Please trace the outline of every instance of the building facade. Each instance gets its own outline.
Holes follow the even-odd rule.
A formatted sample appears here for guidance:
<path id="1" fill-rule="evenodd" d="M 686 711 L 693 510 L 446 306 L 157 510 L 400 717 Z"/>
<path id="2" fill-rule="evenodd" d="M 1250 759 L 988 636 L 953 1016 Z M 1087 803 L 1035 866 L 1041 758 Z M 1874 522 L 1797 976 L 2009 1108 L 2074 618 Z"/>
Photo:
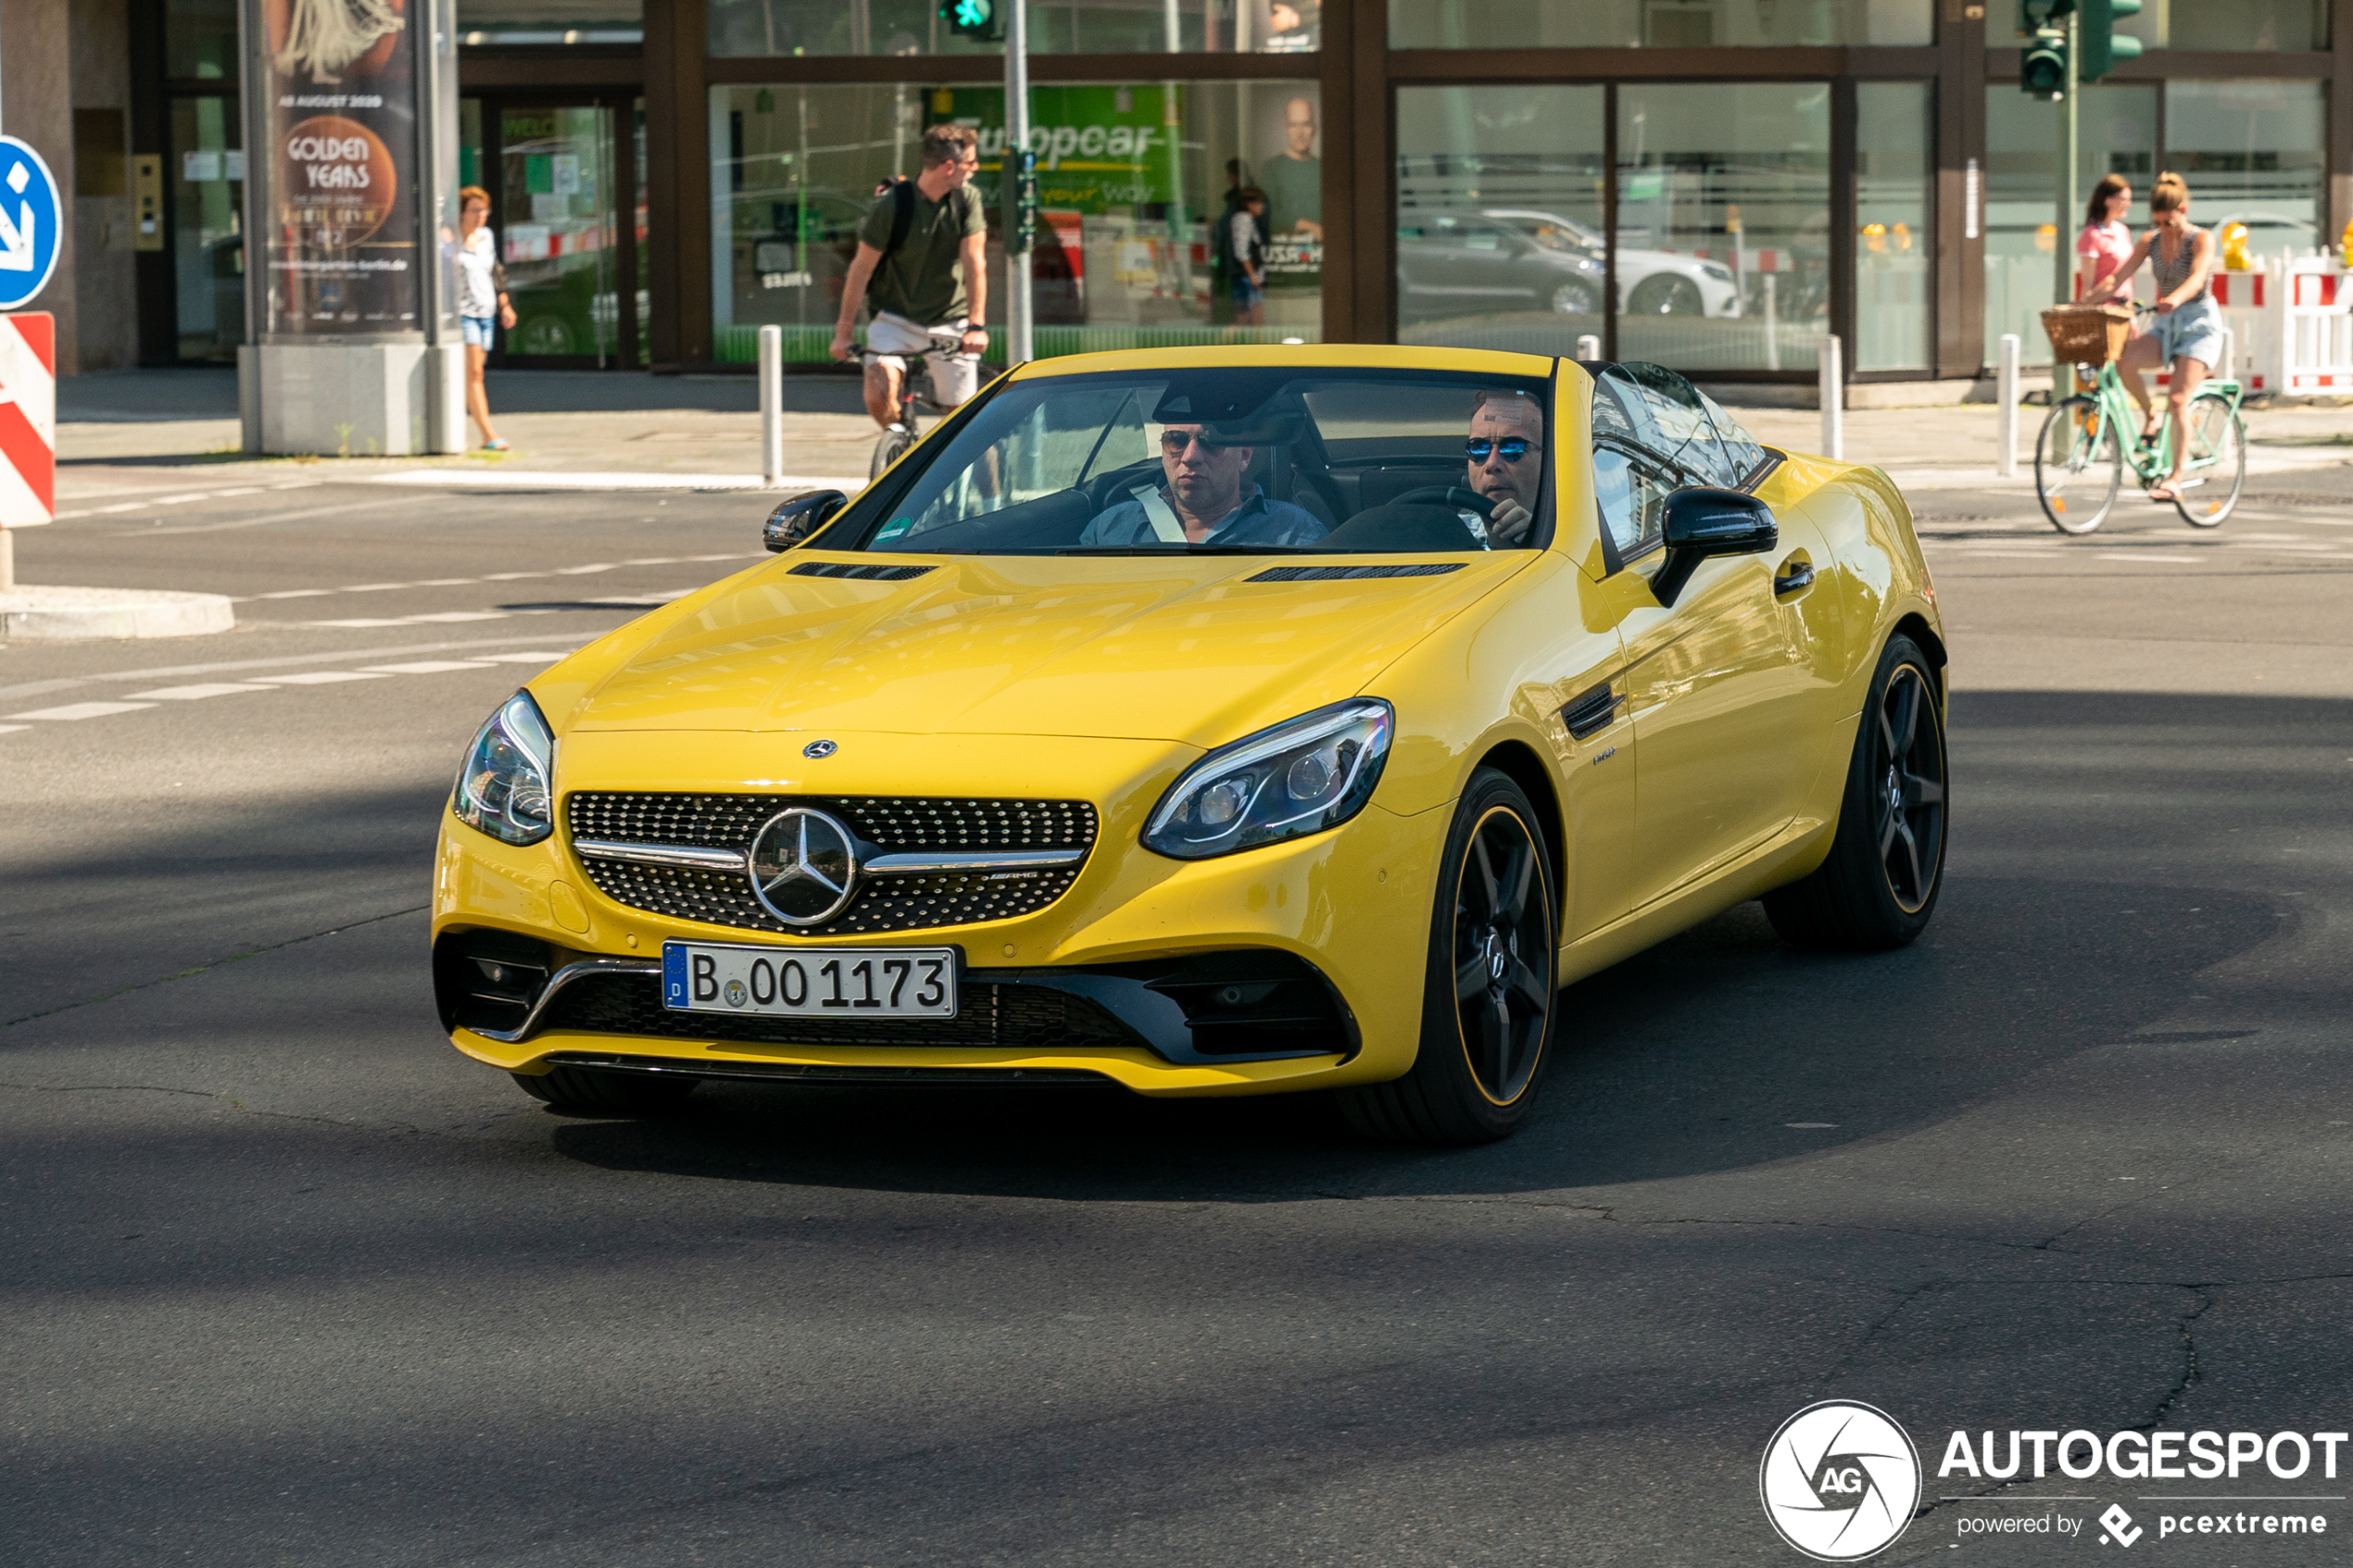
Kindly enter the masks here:
<path id="1" fill-rule="evenodd" d="M 1588 335 L 1611 358 L 1654 359 L 1715 382 L 1812 383 L 1824 336 L 1838 333 L 1855 383 L 1970 382 L 2008 331 L 2038 349 L 2052 256 L 2082 220 L 2056 221 L 2054 109 L 2018 92 L 2014 0 L 1031 0 L 1032 144 L 1039 153 L 1040 245 L 1032 260 L 1040 354 L 1214 341 L 1387 341 L 1572 351 Z M 781 324 L 792 359 L 823 362 L 857 224 L 882 178 L 911 172 L 924 127 L 946 119 L 976 129 L 991 193 L 1005 136 L 1000 47 L 958 37 L 934 0 L 459 0 L 460 176 L 490 191 L 521 320 L 498 350 L 505 364 L 690 370 L 749 364 L 761 325 Z M 226 362 L 244 335 L 237 0 L 11 0 L 6 46 L 7 127 L 41 145 L 77 199 L 69 281 L 74 366 Z M 2138 211 L 2158 169 L 2188 177 L 2199 222 L 2246 221 L 2258 255 L 2333 246 L 2353 216 L 2353 28 L 2333 28 L 2329 0 L 2149 0 L 2133 24 L 2147 52 L 2083 95 L 2080 187 L 2113 169 L 2134 182 Z M 1265 306 L 1239 319 L 1227 282 L 1236 195 L 1264 192 Z M 28 49 L 60 58 L 19 97 Z M 992 298 L 1002 302 L 1002 251 L 991 235 Z M 270 0 L 272 5 L 394 4 L 398 0 Z"/>

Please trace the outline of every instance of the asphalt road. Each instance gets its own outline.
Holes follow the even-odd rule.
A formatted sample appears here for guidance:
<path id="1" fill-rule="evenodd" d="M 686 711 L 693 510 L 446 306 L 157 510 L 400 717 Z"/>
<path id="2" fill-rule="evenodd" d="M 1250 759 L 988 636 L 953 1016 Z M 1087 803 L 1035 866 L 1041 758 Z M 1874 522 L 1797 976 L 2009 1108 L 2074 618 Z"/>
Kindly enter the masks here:
<path id="1" fill-rule="evenodd" d="M 708 1087 L 672 1121 L 557 1115 L 448 1047 L 431 1013 L 422 906 L 437 809 L 473 727 L 536 664 L 756 555 L 752 495 L 469 495 L 338 483 L 130 509 L 24 536 L 28 581 L 207 588 L 242 596 L 236 633 L 167 643 L 12 646 L 0 652 L 0 1559 L 25 1563 L 421 1564 L 1796 1563 L 1758 1507 L 1757 1461 L 1783 1418 L 1818 1399 L 1867 1399 L 1906 1424 L 1930 1466 L 1927 1510 L 1881 1562 L 2045 1562 L 2101 1552 L 2096 1538 L 1963 1534 L 1984 1515 L 2088 1519 L 2116 1500 L 2151 1527 L 2127 1561 L 2308 1564 L 2353 1556 L 2353 1481 L 1991 1484 L 1933 1474 L 1953 1429 L 2343 1431 L 2353 1425 L 2353 1039 L 2345 935 L 2353 925 L 2352 492 L 2343 469 L 2262 483 L 2246 518 L 2198 537 L 2154 509 L 2084 543 L 2040 532 L 2013 490 L 1919 497 L 1955 640 L 1954 848 L 1938 922 L 1916 948 L 1863 960 L 1793 955 L 1751 906 L 1578 986 L 1535 1124 L 1506 1146 L 1442 1154 L 1358 1147 L 1313 1102 L 1153 1104 L 1112 1091 Z M 2324 1537 L 2159 1540 L 2150 1492 L 2323 1495 Z"/>

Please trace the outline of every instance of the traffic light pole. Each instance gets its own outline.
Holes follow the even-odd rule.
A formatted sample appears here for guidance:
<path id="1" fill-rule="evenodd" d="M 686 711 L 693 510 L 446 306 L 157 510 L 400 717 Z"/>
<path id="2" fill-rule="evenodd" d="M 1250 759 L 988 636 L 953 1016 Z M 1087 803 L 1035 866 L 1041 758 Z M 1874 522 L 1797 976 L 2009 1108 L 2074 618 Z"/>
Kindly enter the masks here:
<path id="1" fill-rule="evenodd" d="M 1030 257 L 1022 207 L 1030 129 L 1026 49 L 1026 0 L 1005 0 L 1005 107 L 1007 130 L 1005 148 L 1000 159 L 1000 185 L 1005 204 L 1004 236 L 1007 290 L 1007 360 L 1013 365 L 1034 359 L 1034 306 Z"/>
<path id="2" fill-rule="evenodd" d="M 2066 16 L 2066 73 L 2058 117 L 2058 174 L 2056 182 L 2057 207 L 2055 230 L 2055 301 L 2062 306 L 2073 303 L 2075 267 L 2073 223 L 2077 202 L 2079 133 L 2081 19 L 2072 8 Z M 2073 392 L 2073 366 L 2054 366 L 2054 397 L 2066 396 Z"/>

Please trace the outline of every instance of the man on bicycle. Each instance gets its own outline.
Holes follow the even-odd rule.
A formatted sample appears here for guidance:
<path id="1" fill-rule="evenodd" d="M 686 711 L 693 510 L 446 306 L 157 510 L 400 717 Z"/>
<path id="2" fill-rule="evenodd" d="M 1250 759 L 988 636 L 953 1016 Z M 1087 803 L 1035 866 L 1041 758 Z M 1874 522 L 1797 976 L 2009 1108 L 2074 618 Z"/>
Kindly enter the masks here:
<path id="1" fill-rule="evenodd" d="M 845 283 L 831 354 L 840 361 L 851 358 L 858 312 L 871 299 L 875 312 L 867 331 L 863 393 L 869 414 L 887 431 L 898 420 L 901 380 L 912 369 L 908 357 L 928 355 L 933 401 L 943 409 L 960 405 L 976 391 L 978 360 L 986 346 L 985 212 L 981 197 L 968 183 L 978 164 L 975 132 L 967 127 L 943 123 L 927 129 L 921 143 L 922 170 L 917 179 L 887 187 L 860 227 L 858 247 Z"/>

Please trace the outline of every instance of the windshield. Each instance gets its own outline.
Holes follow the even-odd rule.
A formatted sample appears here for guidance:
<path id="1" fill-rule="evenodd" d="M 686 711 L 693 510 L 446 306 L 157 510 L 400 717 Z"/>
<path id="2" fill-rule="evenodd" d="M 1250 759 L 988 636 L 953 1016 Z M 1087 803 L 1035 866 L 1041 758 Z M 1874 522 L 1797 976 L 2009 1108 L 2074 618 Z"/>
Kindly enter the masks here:
<path id="1" fill-rule="evenodd" d="M 1676 465 L 1692 483 L 1738 489 L 1752 482 L 1769 458 L 1765 449 L 1720 407 L 1680 373 L 1655 364 L 1632 362 L 1606 365 L 1598 370 L 1592 415 L 1598 445 L 1605 438 L 1631 442 Z"/>
<path id="2" fill-rule="evenodd" d="M 1548 249 L 1583 254 L 1597 253 L 1604 248 L 1604 236 L 1573 220 L 1548 213 L 1505 211 L 1488 214 L 1510 225 Z"/>
<path id="3" fill-rule="evenodd" d="M 1537 547 L 1549 467 L 1550 382 L 1541 378 L 1250 365 L 1159 371 L 1039 377 L 1007 384 L 931 455 L 912 458 L 913 472 L 887 478 L 852 549 L 930 554 L 1444 553 Z"/>

